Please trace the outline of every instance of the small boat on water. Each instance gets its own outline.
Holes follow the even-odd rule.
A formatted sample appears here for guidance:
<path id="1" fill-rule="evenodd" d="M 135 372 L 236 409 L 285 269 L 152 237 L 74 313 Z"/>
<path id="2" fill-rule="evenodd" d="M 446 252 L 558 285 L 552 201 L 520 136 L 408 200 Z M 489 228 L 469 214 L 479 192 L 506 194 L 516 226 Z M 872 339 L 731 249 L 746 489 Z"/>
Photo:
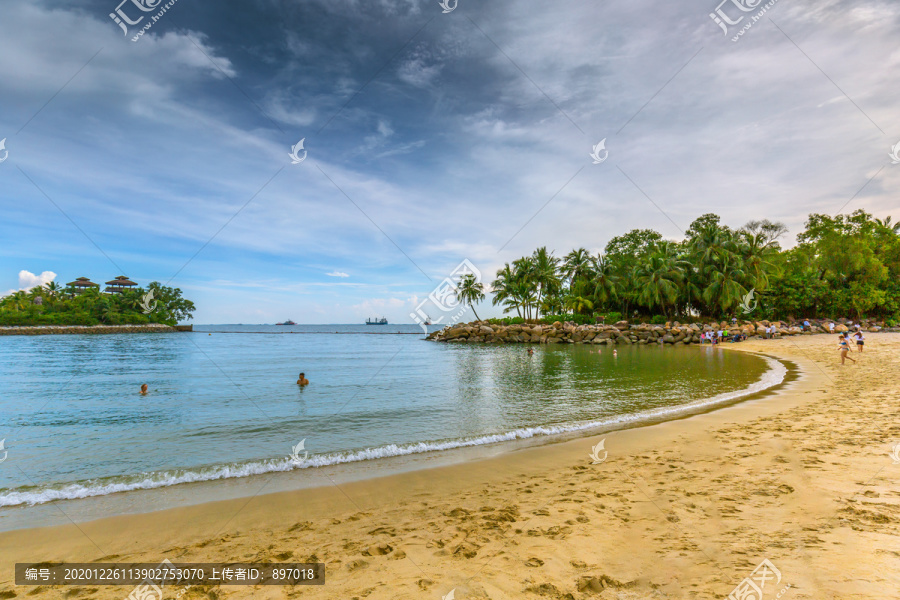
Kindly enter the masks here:
<path id="1" fill-rule="evenodd" d="M 292 326 L 298 324 L 293 321 L 289 319 L 289 320 L 280 323 L 276 323 L 277 326 Z"/>
<path id="2" fill-rule="evenodd" d="M 384 317 L 379 318 L 381 319 L 370 319 L 372 318 L 367 319 L 366 324 L 369 325 L 384 325 L 388 324 L 388 320 Z"/>

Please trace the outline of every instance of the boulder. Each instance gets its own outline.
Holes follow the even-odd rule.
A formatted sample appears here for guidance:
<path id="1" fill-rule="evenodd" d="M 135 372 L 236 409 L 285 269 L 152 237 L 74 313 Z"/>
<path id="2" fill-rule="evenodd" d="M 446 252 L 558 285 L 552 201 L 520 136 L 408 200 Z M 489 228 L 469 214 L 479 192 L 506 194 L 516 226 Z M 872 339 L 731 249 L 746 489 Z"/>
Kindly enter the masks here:
<path id="1" fill-rule="evenodd" d="M 464 337 L 468 337 L 469 333 L 466 328 L 461 327 L 457 328 L 451 329 L 444 334 L 443 339 L 449 341 L 458 338 Z"/>

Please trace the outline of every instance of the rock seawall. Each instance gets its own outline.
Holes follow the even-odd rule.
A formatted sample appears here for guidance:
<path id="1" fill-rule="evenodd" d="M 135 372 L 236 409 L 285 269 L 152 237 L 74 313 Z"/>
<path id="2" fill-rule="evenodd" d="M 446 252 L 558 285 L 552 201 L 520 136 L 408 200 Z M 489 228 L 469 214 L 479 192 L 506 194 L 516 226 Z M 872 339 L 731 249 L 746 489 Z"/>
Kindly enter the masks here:
<path id="1" fill-rule="evenodd" d="M 109 326 L 105 325 L 91 326 L 32 326 L 10 327 L 0 327 L 0 335 L 43 335 L 66 334 L 110 334 L 133 333 L 171 333 L 185 331 L 192 331 L 192 325 L 183 325 L 171 326 L 154 324 L 146 325 L 125 325 Z"/>
<path id="2" fill-rule="evenodd" d="M 680 345 L 699 344 L 702 333 L 726 328 L 731 336 L 739 332 L 749 337 L 763 337 L 767 327 L 775 326 L 776 336 L 810 335 L 817 333 L 829 333 L 828 321 L 817 321 L 805 332 L 801 326 L 778 321 L 742 321 L 737 323 L 683 324 L 675 322 L 662 325 L 618 323 L 614 325 L 577 325 L 571 322 L 556 322 L 552 324 L 529 324 L 507 325 L 491 324 L 485 320 L 446 328 L 428 335 L 426 340 L 457 343 L 529 343 L 556 344 L 560 343 L 613 345 L 620 344 L 665 344 Z M 886 329 L 876 324 L 863 324 L 863 332 L 900 331 L 897 327 Z M 850 331 L 844 320 L 835 320 L 835 333 Z"/>

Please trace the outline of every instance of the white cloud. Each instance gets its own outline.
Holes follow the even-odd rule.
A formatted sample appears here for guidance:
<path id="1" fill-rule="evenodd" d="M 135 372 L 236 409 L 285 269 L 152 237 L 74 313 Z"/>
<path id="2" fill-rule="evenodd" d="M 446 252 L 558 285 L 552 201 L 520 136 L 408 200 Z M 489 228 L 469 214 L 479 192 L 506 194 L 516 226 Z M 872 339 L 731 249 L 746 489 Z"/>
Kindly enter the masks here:
<path id="1" fill-rule="evenodd" d="M 332 271 L 334 272 L 326 273 L 327 276 L 334 277 L 346 278 L 349 277 L 349 274 L 339 271 Z"/>
<path id="2" fill-rule="evenodd" d="M 29 290 L 35 287 L 41 286 L 52 281 L 57 277 L 56 273 L 49 271 L 45 271 L 38 275 L 26 270 L 21 270 L 18 275 L 19 285 L 18 289 L 8 290 L 0 296 L 5 296 L 21 290 Z"/>

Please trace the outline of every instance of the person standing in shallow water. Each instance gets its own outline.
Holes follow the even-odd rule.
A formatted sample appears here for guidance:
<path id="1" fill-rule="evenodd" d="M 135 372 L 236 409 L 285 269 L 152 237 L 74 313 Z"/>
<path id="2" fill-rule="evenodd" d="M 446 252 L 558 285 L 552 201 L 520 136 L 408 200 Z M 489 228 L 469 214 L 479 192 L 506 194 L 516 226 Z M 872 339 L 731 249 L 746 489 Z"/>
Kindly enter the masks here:
<path id="1" fill-rule="evenodd" d="M 148 383 L 147 385 L 146 383 L 141 385 L 140 392 L 141 395 L 147 395 L 148 391 Z"/>
<path id="2" fill-rule="evenodd" d="M 300 372 L 298 380 L 296 385 L 305 386 L 309 384 L 309 380 L 305 378 L 305 373 Z"/>

